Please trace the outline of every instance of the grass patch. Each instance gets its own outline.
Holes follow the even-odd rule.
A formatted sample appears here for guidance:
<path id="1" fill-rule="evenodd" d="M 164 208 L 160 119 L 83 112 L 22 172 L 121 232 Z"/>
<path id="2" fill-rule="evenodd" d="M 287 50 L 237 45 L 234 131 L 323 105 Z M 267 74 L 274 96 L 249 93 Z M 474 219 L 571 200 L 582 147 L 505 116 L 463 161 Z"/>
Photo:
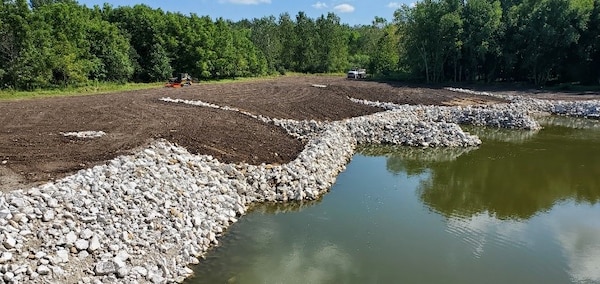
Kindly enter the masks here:
<path id="1" fill-rule="evenodd" d="M 96 83 L 98 84 L 76 87 L 69 87 L 53 89 L 49 89 L 26 91 L 0 90 L 0 100 L 11 100 L 30 99 L 46 97 L 75 96 L 94 94 L 98 94 L 125 91 L 138 90 L 162 87 L 165 83 L 127 83 L 123 84 L 113 83 Z"/>

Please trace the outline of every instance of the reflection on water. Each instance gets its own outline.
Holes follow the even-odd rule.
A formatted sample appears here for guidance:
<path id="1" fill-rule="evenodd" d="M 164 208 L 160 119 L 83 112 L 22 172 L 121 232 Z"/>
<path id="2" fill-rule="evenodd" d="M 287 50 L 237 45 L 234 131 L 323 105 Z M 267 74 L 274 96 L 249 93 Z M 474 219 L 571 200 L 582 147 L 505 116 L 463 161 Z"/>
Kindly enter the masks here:
<path id="1" fill-rule="evenodd" d="M 519 144 L 488 140 L 476 151 L 462 156 L 455 162 L 430 163 L 424 160 L 420 166 L 428 169 L 431 174 L 430 178 L 423 180 L 419 188 L 420 198 L 435 211 L 447 216 L 457 215 L 470 216 L 485 212 L 491 213 L 496 217 L 502 219 L 512 218 L 527 219 L 538 213 L 551 209 L 554 204 L 563 200 L 571 199 L 592 204 L 597 203 L 600 199 L 600 152 L 599 133 L 588 130 L 580 130 L 561 127 L 548 126 L 527 141 Z"/>
<path id="2" fill-rule="evenodd" d="M 307 201 L 294 201 L 283 203 L 271 202 L 273 203 L 264 203 L 256 204 L 248 210 L 256 213 L 269 214 L 280 214 L 284 213 L 297 212 L 309 207 L 314 206 L 320 203 L 322 199 Z"/>
<path id="3" fill-rule="evenodd" d="M 332 243 L 322 243 L 315 246 L 307 247 L 300 243 L 286 243 L 282 236 L 278 235 L 278 231 L 271 229 L 258 229 L 255 236 L 243 241 L 251 242 L 261 248 L 266 249 L 276 249 L 282 254 L 278 257 L 261 257 L 242 259 L 238 260 L 238 265 L 244 266 L 243 270 L 231 274 L 227 279 L 227 283 L 332 283 L 341 275 L 352 276 L 352 262 L 348 254 Z M 205 283 L 220 283 L 215 279 L 210 279 L 204 278 Z M 222 272 L 217 271 L 217 276 Z"/>
<path id="4" fill-rule="evenodd" d="M 554 220 L 549 221 L 559 243 L 562 247 L 568 263 L 569 268 L 569 272 L 575 281 L 582 283 L 600 283 L 600 211 L 596 209 L 593 215 L 586 215 L 591 211 L 576 207 L 572 205 L 560 208 L 554 212 Z"/>
<path id="5" fill-rule="evenodd" d="M 533 131 L 519 130 L 498 128 L 494 128 L 467 126 L 460 126 L 468 132 L 479 137 L 483 140 L 486 141 L 510 142 L 511 143 L 523 143 L 529 140 L 537 135 L 538 131 Z"/>
<path id="6" fill-rule="evenodd" d="M 492 216 L 489 213 L 485 212 L 465 218 L 454 216 L 449 218 L 447 224 L 447 232 L 463 239 L 471 247 L 473 255 L 478 258 L 482 256 L 485 251 L 486 245 L 490 243 L 502 246 L 526 246 L 527 240 L 523 238 L 524 232 L 526 225 L 520 222 L 511 220 L 500 220 Z"/>
<path id="7" fill-rule="evenodd" d="M 427 169 L 427 163 L 434 162 L 450 162 L 455 160 L 460 156 L 478 148 L 470 147 L 466 148 L 458 147 L 429 148 L 409 147 L 385 146 L 377 145 L 362 145 L 357 149 L 357 153 L 367 156 L 387 157 L 386 167 L 389 172 L 396 174 L 404 172 L 412 176 L 423 174 Z"/>
<path id="8" fill-rule="evenodd" d="M 329 194 L 314 203 L 268 204 L 258 206 L 230 228 L 220 243 L 196 269 L 196 277 L 189 283 L 600 283 L 600 160 L 600 130 L 594 128 L 574 129 L 546 124 L 545 128 L 525 139 L 519 131 L 506 132 L 501 135 L 486 136 L 485 130 L 478 130 L 484 138 L 483 145 L 476 149 L 428 149 L 397 147 L 369 147 L 361 149 L 341 175 Z M 511 133 L 522 138 L 510 138 Z"/>
<path id="9" fill-rule="evenodd" d="M 401 147 L 374 145 L 360 145 L 357 151 L 360 154 L 366 156 L 374 156 L 383 157 L 406 160 L 413 160 L 433 162 L 447 162 L 456 160 L 456 158 L 477 148 L 475 147 L 470 147 L 466 148 L 460 147 L 425 148 L 415 147 Z"/>
<path id="10" fill-rule="evenodd" d="M 559 126 L 571 128 L 582 129 L 600 129 L 600 121 L 598 120 L 582 118 L 576 118 L 563 116 L 550 115 L 546 116 L 537 117 L 536 120 L 543 126 Z"/>

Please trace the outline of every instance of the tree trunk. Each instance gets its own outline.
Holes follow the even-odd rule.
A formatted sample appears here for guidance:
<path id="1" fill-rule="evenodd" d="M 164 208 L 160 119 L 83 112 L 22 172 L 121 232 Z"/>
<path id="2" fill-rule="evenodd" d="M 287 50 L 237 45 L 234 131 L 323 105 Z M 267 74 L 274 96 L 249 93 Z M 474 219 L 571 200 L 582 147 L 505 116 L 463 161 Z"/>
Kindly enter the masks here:
<path id="1" fill-rule="evenodd" d="M 426 81 L 428 84 L 430 80 L 429 75 L 429 68 L 426 53 L 425 48 L 423 43 L 421 43 L 421 55 L 424 62 L 426 74 Z"/>

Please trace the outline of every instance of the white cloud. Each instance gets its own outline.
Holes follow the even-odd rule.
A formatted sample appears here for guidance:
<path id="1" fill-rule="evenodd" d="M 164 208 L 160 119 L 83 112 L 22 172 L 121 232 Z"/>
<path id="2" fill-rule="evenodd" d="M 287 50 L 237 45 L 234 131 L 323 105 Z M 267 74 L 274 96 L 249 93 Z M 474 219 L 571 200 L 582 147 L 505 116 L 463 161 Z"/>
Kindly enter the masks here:
<path id="1" fill-rule="evenodd" d="M 338 5 L 333 8 L 336 12 L 341 13 L 351 13 L 355 11 L 355 7 L 349 4 L 341 4 L 339 5 Z"/>
<path id="2" fill-rule="evenodd" d="M 316 9 L 323 9 L 328 7 L 326 3 L 320 2 L 318 2 L 312 5 L 312 7 Z"/>
<path id="3" fill-rule="evenodd" d="M 401 7 L 402 5 L 401 3 L 397 2 L 390 2 L 387 6 L 388 8 L 397 9 Z"/>
<path id="4" fill-rule="evenodd" d="M 223 3 L 228 3 L 244 5 L 256 5 L 265 3 L 266 4 L 270 4 L 271 2 L 271 0 L 221 0 L 218 2 Z"/>
<path id="5" fill-rule="evenodd" d="M 568 271 L 575 282 L 582 283 L 600 283 L 600 220 L 597 218 L 581 218 L 581 216 L 597 216 L 600 211 L 596 205 L 595 208 L 589 207 L 576 211 L 571 208 L 566 210 L 559 210 L 555 211 L 555 217 L 550 223 L 555 228 L 556 236 L 554 239 L 558 240 L 568 264 L 569 268 Z"/>
<path id="6" fill-rule="evenodd" d="M 468 218 L 453 217 L 448 220 L 446 231 L 458 237 L 463 239 L 463 241 L 471 246 L 473 250 L 473 254 L 477 259 L 485 253 L 485 249 L 499 242 L 503 242 L 508 239 L 513 246 L 526 245 L 528 242 L 525 233 L 526 227 L 525 223 L 511 220 L 500 220 L 488 212 L 484 212 L 472 216 Z"/>

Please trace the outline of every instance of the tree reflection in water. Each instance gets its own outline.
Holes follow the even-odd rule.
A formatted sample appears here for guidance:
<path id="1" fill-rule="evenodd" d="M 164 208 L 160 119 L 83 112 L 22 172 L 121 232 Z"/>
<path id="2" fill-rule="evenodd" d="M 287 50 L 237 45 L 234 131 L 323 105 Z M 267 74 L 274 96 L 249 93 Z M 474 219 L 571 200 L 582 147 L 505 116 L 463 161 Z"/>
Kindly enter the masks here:
<path id="1" fill-rule="evenodd" d="M 500 219 L 528 219 L 541 212 L 548 211 L 558 202 L 572 200 L 594 204 L 600 201 L 600 158 L 600 131 L 596 129 L 575 129 L 556 126 L 549 126 L 535 134 L 522 131 L 500 131 L 493 129 L 476 129 L 476 133 L 482 137 L 483 145 L 477 150 L 448 148 L 442 149 L 426 149 L 402 147 L 371 147 L 360 150 L 361 155 L 387 155 L 387 170 L 395 174 L 403 172 L 409 175 L 418 175 L 427 173 L 418 190 L 419 197 L 430 209 L 447 217 L 463 217 L 467 218 L 483 213 L 490 214 Z"/>

